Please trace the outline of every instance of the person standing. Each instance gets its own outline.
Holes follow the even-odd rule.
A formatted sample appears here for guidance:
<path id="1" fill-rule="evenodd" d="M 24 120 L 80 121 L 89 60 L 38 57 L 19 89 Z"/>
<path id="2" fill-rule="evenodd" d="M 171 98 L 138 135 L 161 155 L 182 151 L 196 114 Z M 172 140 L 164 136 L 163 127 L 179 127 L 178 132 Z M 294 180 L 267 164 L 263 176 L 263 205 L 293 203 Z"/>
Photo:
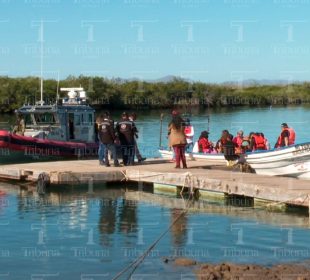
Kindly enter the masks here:
<path id="1" fill-rule="evenodd" d="M 100 139 L 99 134 L 99 129 L 100 125 L 104 118 L 104 116 L 102 113 L 96 120 L 96 127 L 95 125 L 96 136 L 99 142 L 98 157 L 99 161 L 99 165 L 104 165 L 104 155 L 105 151 L 104 150 L 104 146 Z"/>
<path id="2" fill-rule="evenodd" d="M 146 158 L 142 156 L 138 148 L 137 142 L 138 134 L 138 129 L 136 135 L 135 133 L 134 142 L 135 156 L 137 157 L 138 161 L 138 162 L 142 162 L 142 161 L 146 160 Z M 133 122 L 135 122 L 137 117 L 136 114 L 137 113 L 131 113 L 129 116 L 129 120 Z"/>
<path id="3" fill-rule="evenodd" d="M 22 114 L 18 113 L 17 116 L 16 122 L 14 127 L 12 133 L 15 134 L 23 136 L 25 131 L 25 122 L 23 117 Z"/>
<path id="4" fill-rule="evenodd" d="M 122 148 L 122 152 L 123 162 L 125 166 L 134 164 L 135 150 L 135 145 L 134 147 L 135 139 L 135 135 L 137 132 L 136 126 L 135 126 L 134 122 L 130 121 L 127 113 L 123 112 L 121 117 L 121 121 L 118 122 L 116 126 L 116 132 L 120 142 Z"/>
<path id="5" fill-rule="evenodd" d="M 184 132 L 183 119 L 178 115 L 172 115 L 172 120 L 169 125 L 168 128 L 169 142 L 169 146 L 173 148 L 175 154 L 176 160 L 176 164 L 175 168 L 180 168 L 180 164 L 182 160 L 182 162 L 183 168 L 187 168 L 186 160 L 185 155 L 185 148 L 187 143 L 186 141 L 186 137 Z"/>
<path id="6" fill-rule="evenodd" d="M 105 166 L 108 167 L 110 166 L 108 157 L 109 151 L 111 152 L 114 162 L 114 166 L 119 166 L 119 164 L 116 153 L 116 145 L 115 147 L 116 136 L 114 128 L 114 123 L 112 119 L 111 121 L 110 114 L 106 112 L 103 117 L 103 119 L 99 126 L 98 136 L 104 148 L 104 158 Z"/>
<path id="7" fill-rule="evenodd" d="M 186 152 L 189 153 L 192 158 L 193 146 L 194 128 L 191 124 L 190 121 L 187 117 L 184 132 L 185 132 L 187 145 L 186 146 Z"/>

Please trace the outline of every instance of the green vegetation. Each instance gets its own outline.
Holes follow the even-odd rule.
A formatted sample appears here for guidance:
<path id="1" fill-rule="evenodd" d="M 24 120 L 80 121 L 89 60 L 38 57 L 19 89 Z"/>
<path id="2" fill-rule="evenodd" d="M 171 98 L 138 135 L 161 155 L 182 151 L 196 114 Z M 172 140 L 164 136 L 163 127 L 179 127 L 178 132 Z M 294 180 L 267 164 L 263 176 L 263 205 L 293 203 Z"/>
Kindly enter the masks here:
<path id="1" fill-rule="evenodd" d="M 90 103 L 97 108 L 109 107 L 111 109 L 167 108 L 183 106 L 208 107 L 217 107 L 240 106 L 247 105 L 254 106 L 277 105 L 300 104 L 310 102 L 310 83 L 265 86 L 255 85 L 240 87 L 233 85 L 208 84 L 200 82 L 190 82 L 176 78 L 168 82 L 152 82 L 129 81 L 118 79 L 105 79 L 101 77 L 91 77 L 81 76 L 77 77 L 69 76 L 67 79 L 60 81 L 60 87 L 65 87 L 82 86 L 87 91 Z M 39 90 L 40 86 L 40 80 L 36 77 L 14 78 L 3 76 L 0 79 L 0 112 L 11 112 L 22 105 L 27 103 L 31 104 L 39 100 L 40 94 Z M 53 80 L 44 80 L 44 98 L 46 103 L 54 103 L 56 98 L 57 86 L 57 81 Z M 60 92 L 60 96 L 64 94 Z"/>

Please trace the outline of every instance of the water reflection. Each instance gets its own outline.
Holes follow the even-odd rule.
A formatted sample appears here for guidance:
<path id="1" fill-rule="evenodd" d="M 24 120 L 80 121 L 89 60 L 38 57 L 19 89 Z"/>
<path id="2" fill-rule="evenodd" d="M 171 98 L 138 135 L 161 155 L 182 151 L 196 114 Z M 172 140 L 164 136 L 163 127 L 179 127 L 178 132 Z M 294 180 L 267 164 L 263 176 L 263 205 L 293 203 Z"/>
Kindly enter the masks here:
<path id="1" fill-rule="evenodd" d="M 171 223 L 173 223 L 177 218 L 177 220 L 173 225 L 171 228 L 172 244 L 175 247 L 180 247 L 185 245 L 187 240 L 187 227 L 188 219 L 186 214 L 183 214 L 184 209 L 172 209 L 170 210 L 171 216 Z"/>
<path id="2" fill-rule="evenodd" d="M 175 276 L 174 271 L 169 275 L 164 273 L 170 267 L 162 263 L 162 257 L 173 256 L 194 258 L 200 261 L 220 262 L 225 261 L 269 264 L 287 261 L 297 261 L 309 258 L 309 229 L 301 228 L 309 225 L 308 217 L 297 215 L 288 215 L 284 213 L 272 213 L 261 210 L 228 206 L 201 200 L 192 202 L 186 215 L 181 215 L 187 204 L 180 198 L 135 191 L 123 191 L 119 188 L 94 187 L 94 192 L 89 195 L 87 188 L 66 188 L 62 186 L 42 197 L 33 192 L 10 186 L 5 187 L 1 182 L 0 194 L 4 195 L 5 203 L 0 204 L 0 216 L 3 221 L 10 221 L 2 229 L 2 243 L 0 247 L 9 251 L 11 257 L 4 260 L 12 267 L 18 266 L 20 271 L 42 272 L 42 267 L 48 271 L 58 270 L 61 274 L 70 272 L 69 277 L 60 279 L 76 279 L 80 277 L 77 273 L 86 272 L 99 273 L 103 271 L 115 274 L 128 263 L 139 257 L 150 244 L 155 240 L 178 218 L 164 238 L 158 243 L 141 268 L 141 273 L 157 272 L 169 279 L 180 279 L 180 275 Z M 293 252 L 289 257 L 281 252 Z M 24 247 L 31 249 L 25 253 Z M 279 248 L 276 252 L 271 248 Z M 49 254 L 49 252 L 57 252 L 57 254 Z"/>
<path id="3" fill-rule="evenodd" d="M 117 200 L 105 199 L 107 200 L 103 200 L 103 202 L 100 208 L 100 213 L 98 226 L 101 236 L 100 240 L 102 245 L 107 246 L 111 246 L 112 244 L 111 243 L 112 239 L 110 235 L 114 234 L 116 229 L 117 219 L 116 221 L 117 209 Z"/>
<path id="4" fill-rule="evenodd" d="M 119 231 L 125 234 L 137 232 L 138 225 L 137 210 L 137 204 L 135 201 L 131 200 L 122 199 L 119 206 Z"/>

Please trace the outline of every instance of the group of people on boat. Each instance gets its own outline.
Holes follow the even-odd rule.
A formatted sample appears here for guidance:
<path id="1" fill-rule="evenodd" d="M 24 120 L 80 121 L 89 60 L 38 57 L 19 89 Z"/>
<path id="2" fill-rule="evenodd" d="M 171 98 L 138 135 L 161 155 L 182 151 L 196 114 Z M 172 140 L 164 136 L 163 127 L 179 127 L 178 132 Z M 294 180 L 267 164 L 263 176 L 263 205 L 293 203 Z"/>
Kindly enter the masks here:
<path id="1" fill-rule="evenodd" d="M 198 153 L 212 154 L 223 153 L 228 160 L 232 160 L 244 153 L 266 150 L 270 150 L 270 143 L 263 132 L 251 132 L 246 136 L 242 130 L 238 131 L 236 136 L 233 136 L 227 129 L 223 130 L 220 139 L 214 144 L 209 138 L 209 132 L 205 130 L 201 132 L 198 140 L 194 144 L 194 128 L 191 124 L 189 119 L 183 119 L 179 113 L 175 110 L 172 111 L 172 119 L 168 127 L 169 146 L 173 149 L 174 155 L 172 160 L 176 162 L 176 168 L 180 168 L 182 162 L 183 168 L 187 168 L 185 152 L 188 152 L 191 156 L 193 152 Z M 281 132 L 274 147 L 277 148 L 293 145 L 295 142 L 296 134 L 293 128 L 289 127 L 287 123 L 281 123 Z"/>
<path id="2" fill-rule="evenodd" d="M 133 165 L 135 157 L 137 157 L 139 163 L 146 159 L 141 155 L 137 145 L 138 131 L 135 122 L 137 115 L 134 113 L 129 114 L 126 112 L 122 113 L 120 121 L 115 123 L 111 117 L 109 112 L 106 112 L 98 117 L 96 121 L 96 129 L 98 137 L 99 143 L 99 148 L 98 152 L 99 162 L 100 165 L 110 166 L 109 159 L 109 152 L 114 162 L 114 166 L 120 166 L 118 159 L 121 156 L 124 166 Z"/>

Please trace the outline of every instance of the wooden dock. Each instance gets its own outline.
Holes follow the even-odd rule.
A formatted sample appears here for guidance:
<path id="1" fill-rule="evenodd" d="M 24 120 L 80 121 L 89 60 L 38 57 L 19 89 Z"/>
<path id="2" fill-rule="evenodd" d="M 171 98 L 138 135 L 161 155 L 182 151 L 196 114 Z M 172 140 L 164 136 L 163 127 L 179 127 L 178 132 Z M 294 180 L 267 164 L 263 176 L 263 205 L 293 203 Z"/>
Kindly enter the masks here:
<path id="1" fill-rule="evenodd" d="M 146 183 L 153 186 L 156 191 L 166 191 L 179 192 L 183 186 L 187 190 L 198 191 L 201 196 L 208 198 L 247 198 L 250 202 L 249 206 L 268 205 L 266 206 L 287 205 L 309 207 L 310 195 L 310 181 L 293 179 L 294 178 L 260 176 L 255 174 L 243 173 L 228 168 L 213 166 L 203 161 L 188 161 L 189 169 L 175 169 L 174 164 L 158 159 L 153 159 L 147 161 L 140 165 L 121 167 L 110 167 L 100 166 L 97 160 L 66 161 L 4 165 L 0 166 L 0 179 L 5 179 L 23 181 L 31 181 L 36 182 L 40 174 L 45 173 L 48 175 L 51 184 L 71 184 L 113 182 L 122 182 L 126 181 L 135 182 L 142 185 Z"/>

